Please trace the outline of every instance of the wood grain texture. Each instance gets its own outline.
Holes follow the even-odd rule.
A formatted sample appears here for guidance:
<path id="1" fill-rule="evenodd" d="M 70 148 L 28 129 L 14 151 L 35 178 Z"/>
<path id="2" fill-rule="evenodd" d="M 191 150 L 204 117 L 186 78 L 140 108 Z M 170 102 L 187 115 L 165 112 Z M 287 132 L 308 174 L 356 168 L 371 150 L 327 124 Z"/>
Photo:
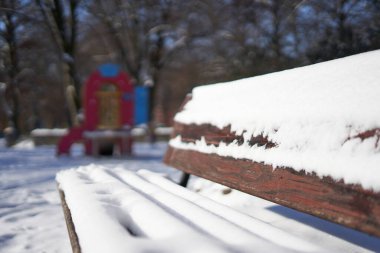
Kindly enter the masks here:
<path id="1" fill-rule="evenodd" d="M 243 144 L 244 141 L 243 134 L 238 134 L 231 130 L 231 126 L 227 126 L 221 129 L 217 127 L 210 124 L 203 124 L 199 125 L 195 124 L 183 124 L 176 121 L 175 120 L 171 137 L 174 138 L 180 135 L 183 142 L 193 143 L 197 140 L 200 140 L 203 136 L 207 144 L 209 145 L 211 144 L 217 146 L 222 142 L 229 144 L 233 142 L 237 142 L 239 144 Z M 266 136 L 259 135 L 257 136 L 252 136 L 249 141 L 249 145 L 265 146 L 265 148 L 271 148 L 276 146 L 277 144 L 268 140 Z M 183 111 L 187 103 L 191 101 L 193 95 L 188 94 L 181 105 L 178 112 Z"/>
<path id="2" fill-rule="evenodd" d="M 213 154 L 206 154 L 194 151 L 175 149 L 170 146 L 163 161 L 168 165 L 186 172 L 227 186 L 270 201 L 328 220 L 332 221 L 363 232 L 380 237 L 380 194 L 363 189 L 358 185 L 345 184 L 341 181 L 335 181 L 329 177 L 320 178 L 315 175 L 302 172 L 298 172 L 290 168 L 283 168 L 273 170 L 272 166 L 243 159 L 236 159 L 229 157 L 223 157 Z"/>
<path id="3" fill-rule="evenodd" d="M 244 143 L 244 139 L 242 134 L 239 135 L 232 131 L 230 126 L 225 127 L 221 129 L 214 126 L 210 124 L 204 124 L 200 125 L 192 124 L 188 125 L 175 122 L 172 136 L 173 138 L 180 135 L 182 142 L 193 143 L 197 140 L 200 140 L 202 136 L 208 145 L 212 144 L 213 145 L 218 146 L 222 142 L 229 144 L 235 142 L 240 145 Z M 276 146 L 277 144 L 268 140 L 266 136 L 260 135 L 252 136 L 248 142 L 250 146 L 256 145 L 259 146 L 265 146 L 265 148 L 271 148 Z"/>
<path id="4" fill-rule="evenodd" d="M 279 168 L 275 169 L 271 166 L 245 159 L 235 159 L 231 157 L 222 157 L 215 154 L 206 154 L 195 151 L 176 149 L 169 146 L 164 158 L 165 163 L 184 172 L 198 176 L 273 202 L 358 230 L 380 237 L 380 193 L 362 189 L 361 185 L 346 184 L 342 181 L 337 181 L 329 177 L 320 178 L 315 174 L 307 174 L 303 171 L 298 172 L 291 168 Z M 220 129 L 209 124 L 198 125 L 175 122 L 172 138 L 180 135 L 182 142 L 192 143 L 204 137 L 206 143 L 218 146 L 220 142 L 242 144 L 244 140 L 242 136 L 232 132 L 230 126 Z M 265 146 L 265 148 L 274 148 L 278 145 L 270 141 L 264 136 L 251 136 L 249 145 Z M 380 138 L 380 129 L 373 129 L 347 139 L 357 138 L 364 139 L 377 136 L 377 146 Z M 180 112 L 190 100 L 192 96 L 188 96 L 181 107 Z"/>
<path id="5" fill-rule="evenodd" d="M 65 199 L 65 195 L 63 191 L 59 189 L 58 188 L 62 206 L 64 213 L 64 215 L 68 232 L 71 245 L 73 253 L 81 253 L 81 250 L 78 237 L 76 233 L 74 224 L 72 218 L 70 210 L 67 204 Z"/>

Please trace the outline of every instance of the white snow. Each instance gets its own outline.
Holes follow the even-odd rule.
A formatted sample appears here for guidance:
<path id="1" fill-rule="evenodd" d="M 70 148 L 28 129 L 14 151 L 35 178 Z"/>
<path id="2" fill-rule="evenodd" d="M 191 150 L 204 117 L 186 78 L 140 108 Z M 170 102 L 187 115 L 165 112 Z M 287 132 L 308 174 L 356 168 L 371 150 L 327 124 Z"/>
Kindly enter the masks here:
<path id="1" fill-rule="evenodd" d="M 98 131 L 84 131 L 83 136 L 86 138 L 108 138 L 123 137 L 127 137 L 131 136 L 131 134 L 129 130 L 121 130 L 123 131 L 118 130 L 114 131 L 115 130 L 100 130 Z"/>
<path id="2" fill-rule="evenodd" d="M 289 249 L 307 251 L 314 251 L 321 250 L 319 247 L 285 232 L 262 221 L 236 211 L 236 210 L 229 208 L 200 195 L 190 191 L 167 180 L 163 177 L 149 171 L 142 170 L 137 172 L 145 179 L 151 183 L 167 191 L 174 193 L 179 197 L 197 205 L 202 208 L 239 226 L 244 228 L 255 235 L 278 245 Z M 226 241 L 232 240 L 231 243 L 236 243 L 236 237 L 240 237 L 242 239 L 238 233 L 234 233 L 232 228 L 227 235 L 221 235 L 228 237 L 223 240 Z M 222 231 L 218 231 L 218 226 L 210 226 L 206 223 L 204 225 L 211 229 L 211 233 L 216 234 Z M 194 210 L 190 208 L 182 207 L 181 212 L 187 211 L 194 215 Z M 250 238 L 250 240 L 258 244 L 256 237 L 256 241 Z M 202 218 L 199 222 L 203 222 Z"/>
<path id="3" fill-rule="evenodd" d="M 66 129 L 57 128 L 51 129 L 39 128 L 31 131 L 31 135 L 34 136 L 56 136 L 58 137 L 63 136 L 68 133 L 68 130 Z"/>
<path id="4" fill-rule="evenodd" d="M 228 252 L 232 245 L 223 244 L 235 244 L 248 249 L 254 246 L 267 251 L 285 252 L 288 250 L 276 246 L 275 242 L 269 242 L 240 229 L 227 221 L 177 196 L 171 192 L 166 191 L 161 188 L 150 184 L 133 172 L 115 169 L 111 171 L 106 168 L 94 165 L 62 172 L 57 175 L 57 179 L 65 193 L 80 242 L 82 251 L 92 253 L 109 251 L 114 252 L 145 252 L 153 249 L 157 252 L 167 252 L 169 243 L 171 252 Z M 190 247 L 176 246 L 178 242 L 188 240 L 198 242 Z M 138 237 L 131 236 L 125 227 L 134 232 Z"/>
<path id="5" fill-rule="evenodd" d="M 193 90 L 191 101 L 187 103 L 183 111 L 176 115 L 175 121 L 186 124 L 210 124 L 220 128 L 231 126 L 231 130 L 244 136 L 245 143 L 241 145 L 234 143 L 227 145 L 222 143 L 217 147 L 207 144 L 201 139 L 194 144 L 182 142 L 180 136 L 170 141 L 170 145 L 177 148 L 188 149 L 238 158 L 244 158 L 278 167 L 290 167 L 308 172 L 314 172 L 321 176 L 330 176 L 336 179 L 342 179 L 347 183 L 359 183 L 365 188 L 380 191 L 380 147 L 379 134 L 363 140 L 354 137 L 363 132 L 380 128 L 380 50 L 378 50 L 332 61 L 236 81 L 198 87 Z M 271 141 L 278 145 L 274 148 L 266 149 L 262 147 L 248 145 L 251 136 L 264 135 Z"/>
<path id="6" fill-rule="evenodd" d="M 135 250 L 148 249 L 148 251 L 184 252 L 188 251 L 221 252 L 232 249 L 227 242 L 194 233 L 190 223 L 202 224 L 204 219 L 210 215 L 206 212 L 213 212 L 223 220 L 228 220 L 240 227 L 245 225 L 247 232 L 237 230 L 253 243 L 260 242 L 252 246 L 246 241 L 242 241 L 237 245 L 249 246 L 250 251 L 267 252 L 290 251 L 299 250 L 308 252 L 320 249 L 327 252 L 363 252 L 380 251 L 380 240 L 364 234 L 245 194 L 234 190 L 227 195 L 223 194 L 224 187 L 199 178 L 192 177 L 189 188 L 198 194 L 180 188 L 156 174 L 158 172 L 178 181 L 179 172 L 162 164 L 161 159 L 166 147 L 164 143 L 152 145 L 141 143 L 135 145 L 136 157 L 125 159 L 97 159 L 80 156 L 82 151 L 79 146 L 74 146 L 74 157 L 56 158 L 54 146 L 43 146 L 33 147 L 30 141 L 25 141 L 16 148 L 5 149 L 4 141 L 0 139 L 0 253 L 29 252 L 71 252 L 70 245 L 54 176 L 58 171 L 67 170 L 62 175 L 72 178 L 70 182 L 77 197 L 72 199 L 80 209 L 78 227 L 85 229 L 89 226 L 103 227 L 115 231 L 106 235 L 114 244 L 107 244 L 107 249 L 101 252 L 115 252 L 123 247 Z M 163 201 L 174 209 L 198 206 L 196 213 L 181 210 L 191 222 L 183 224 L 183 218 L 177 219 L 165 214 L 168 210 L 163 207 Z M 137 233 L 144 231 L 143 237 L 130 237 L 125 231 L 125 227 L 129 227 Z M 210 202 L 206 197 L 227 205 L 246 214 L 241 214 L 231 209 L 221 208 L 218 203 Z M 91 252 L 100 251 L 104 245 L 100 245 L 100 240 L 93 240 L 93 246 L 99 246 Z M 103 236 L 104 228 L 91 231 L 90 235 Z M 96 224 L 88 224 L 88 216 L 96 220 Z M 213 221 L 205 221 L 203 226 L 209 225 Z M 157 233 L 157 228 L 161 229 L 162 233 Z M 125 235 L 122 240 L 118 235 Z M 136 174 L 131 172 L 141 170 Z M 225 225 L 236 229 L 231 225 Z"/>
<path id="7" fill-rule="evenodd" d="M 148 135 L 147 134 L 148 131 L 146 127 L 135 127 L 131 129 L 131 135 L 135 137 L 142 136 Z"/>
<path id="8" fill-rule="evenodd" d="M 171 127 L 156 127 L 154 131 L 156 135 L 169 135 L 167 136 L 171 135 L 171 134 L 173 130 L 173 128 Z"/>

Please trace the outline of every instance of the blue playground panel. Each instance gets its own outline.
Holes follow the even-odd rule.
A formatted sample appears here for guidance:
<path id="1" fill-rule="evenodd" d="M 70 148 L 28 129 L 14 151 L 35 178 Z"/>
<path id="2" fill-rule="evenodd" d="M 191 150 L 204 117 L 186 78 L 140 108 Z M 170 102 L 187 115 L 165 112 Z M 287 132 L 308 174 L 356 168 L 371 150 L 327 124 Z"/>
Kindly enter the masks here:
<path id="1" fill-rule="evenodd" d="M 149 87 L 137 86 L 134 89 L 134 94 L 127 93 L 123 94 L 123 99 L 127 101 L 134 99 L 134 119 L 135 125 L 141 124 L 145 124 L 149 122 Z M 110 78 L 115 77 L 119 74 L 120 70 L 120 66 L 115 64 L 102 64 L 98 69 L 102 77 Z"/>
<path id="2" fill-rule="evenodd" d="M 98 70 L 99 70 L 102 77 L 115 77 L 119 74 L 120 70 L 120 69 L 119 65 L 113 64 L 104 64 L 100 66 Z"/>
<path id="3" fill-rule="evenodd" d="M 149 87 L 138 86 L 134 88 L 135 106 L 135 125 L 141 124 L 145 124 L 149 122 Z"/>

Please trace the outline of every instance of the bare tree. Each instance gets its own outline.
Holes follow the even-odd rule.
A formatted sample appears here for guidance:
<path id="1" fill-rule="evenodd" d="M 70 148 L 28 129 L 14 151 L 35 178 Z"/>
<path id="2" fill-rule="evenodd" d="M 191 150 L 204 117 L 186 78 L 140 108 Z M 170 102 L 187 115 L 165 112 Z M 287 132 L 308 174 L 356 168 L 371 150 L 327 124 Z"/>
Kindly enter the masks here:
<path id="1" fill-rule="evenodd" d="M 197 85 L 241 78 L 344 56 L 380 48 L 380 3 L 376 0 L 291 0 L 277 1 L 271 0 L 235 1 L 203 0 L 185 1 L 163 0 L 41 0 L 28 1 L 21 0 L 0 0 L 0 82 L 7 83 L 6 95 L 10 110 L 9 124 L 24 131 L 32 125 L 49 127 L 65 126 L 68 118 L 70 126 L 76 122 L 76 112 L 80 105 L 79 94 L 80 84 L 97 65 L 109 61 L 120 64 L 129 72 L 136 85 L 151 86 L 151 117 L 161 115 L 160 122 L 171 122 L 167 115 L 172 115 L 184 95 Z M 3 115 L 0 124 L 5 126 Z"/>
<path id="2" fill-rule="evenodd" d="M 349 0 L 317 1 L 312 0 L 305 4 L 309 9 L 309 12 L 314 13 L 309 18 L 305 40 L 307 41 L 307 53 L 308 57 L 312 62 L 332 59 L 370 50 L 379 47 L 378 43 L 376 47 L 376 40 L 379 40 L 380 35 L 379 20 L 379 1 L 357 0 Z M 312 25 L 313 30 L 309 29 Z"/>
<path id="3" fill-rule="evenodd" d="M 60 58 L 63 78 L 63 89 L 66 96 L 66 103 L 67 103 L 69 118 L 68 116 L 69 125 L 74 125 L 78 124 L 77 119 L 77 112 L 80 107 L 80 99 L 78 94 L 80 94 L 80 83 L 76 75 L 75 54 L 77 38 L 78 12 L 80 0 L 68 0 L 70 1 L 59 0 L 47 1 L 35 0 L 45 22 L 50 32 L 57 49 Z"/>
<path id="4" fill-rule="evenodd" d="M 179 45 L 178 41 L 179 37 L 176 30 L 175 23 L 177 17 L 175 13 L 179 6 L 173 4 L 171 0 L 157 1 L 150 0 L 128 1 L 119 0 L 107 1 L 98 0 L 93 3 L 89 3 L 89 8 L 92 14 L 96 17 L 98 21 L 107 31 L 108 40 L 113 44 L 118 53 L 119 59 L 117 59 L 127 70 L 131 75 L 137 85 L 145 85 L 151 87 L 150 92 L 150 118 L 153 119 L 153 109 L 156 104 L 160 73 L 175 49 Z"/>
<path id="5" fill-rule="evenodd" d="M 20 71 L 19 65 L 18 44 L 18 29 L 21 25 L 20 18 L 20 13 L 23 6 L 21 1 L 5 0 L 0 0 L 0 24 L 0 37 L 4 44 L 4 48 L 6 57 L 5 67 L 7 76 L 7 86 L 6 92 L 10 99 L 10 108 L 7 112 L 8 120 L 8 126 L 14 128 L 16 138 L 19 134 L 20 130 L 19 124 L 20 116 L 20 91 L 17 77 Z"/>

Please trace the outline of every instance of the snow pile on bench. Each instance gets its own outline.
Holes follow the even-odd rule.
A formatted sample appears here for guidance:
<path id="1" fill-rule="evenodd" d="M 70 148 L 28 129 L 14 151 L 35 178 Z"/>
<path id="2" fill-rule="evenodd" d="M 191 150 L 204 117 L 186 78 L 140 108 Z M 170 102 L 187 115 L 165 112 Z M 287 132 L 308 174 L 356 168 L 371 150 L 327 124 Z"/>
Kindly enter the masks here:
<path id="1" fill-rule="evenodd" d="M 175 148 L 194 150 L 205 153 L 214 153 L 223 156 L 246 159 L 271 165 L 275 167 L 290 167 L 298 171 L 302 170 L 322 176 L 330 176 L 337 180 L 343 179 L 345 183 L 361 184 L 365 188 L 380 192 L 380 50 L 378 50 L 349 57 L 313 65 L 231 82 L 205 86 L 195 88 L 192 93 L 192 98 L 175 118 L 177 122 L 185 124 L 209 124 L 221 128 L 230 126 L 232 131 L 243 135 L 244 143 L 219 144 L 218 146 L 208 145 L 202 139 L 194 143 L 186 143 L 178 137 L 170 141 L 170 145 Z M 277 146 L 270 148 L 249 145 L 249 140 L 253 137 L 262 135 Z"/>
<path id="2" fill-rule="evenodd" d="M 293 252 L 297 250 L 308 252 L 316 252 L 323 251 L 319 247 L 288 234 L 280 229 L 221 205 L 175 184 L 162 176 L 148 171 L 140 171 L 136 173 L 118 168 L 112 170 L 98 165 L 91 165 L 75 169 L 63 171 L 57 174 L 57 180 L 60 189 L 64 192 L 66 202 L 69 206 L 76 233 L 83 253 L 110 252 L 116 253 L 122 252 L 252 252 L 252 248 L 258 252 Z"/>

